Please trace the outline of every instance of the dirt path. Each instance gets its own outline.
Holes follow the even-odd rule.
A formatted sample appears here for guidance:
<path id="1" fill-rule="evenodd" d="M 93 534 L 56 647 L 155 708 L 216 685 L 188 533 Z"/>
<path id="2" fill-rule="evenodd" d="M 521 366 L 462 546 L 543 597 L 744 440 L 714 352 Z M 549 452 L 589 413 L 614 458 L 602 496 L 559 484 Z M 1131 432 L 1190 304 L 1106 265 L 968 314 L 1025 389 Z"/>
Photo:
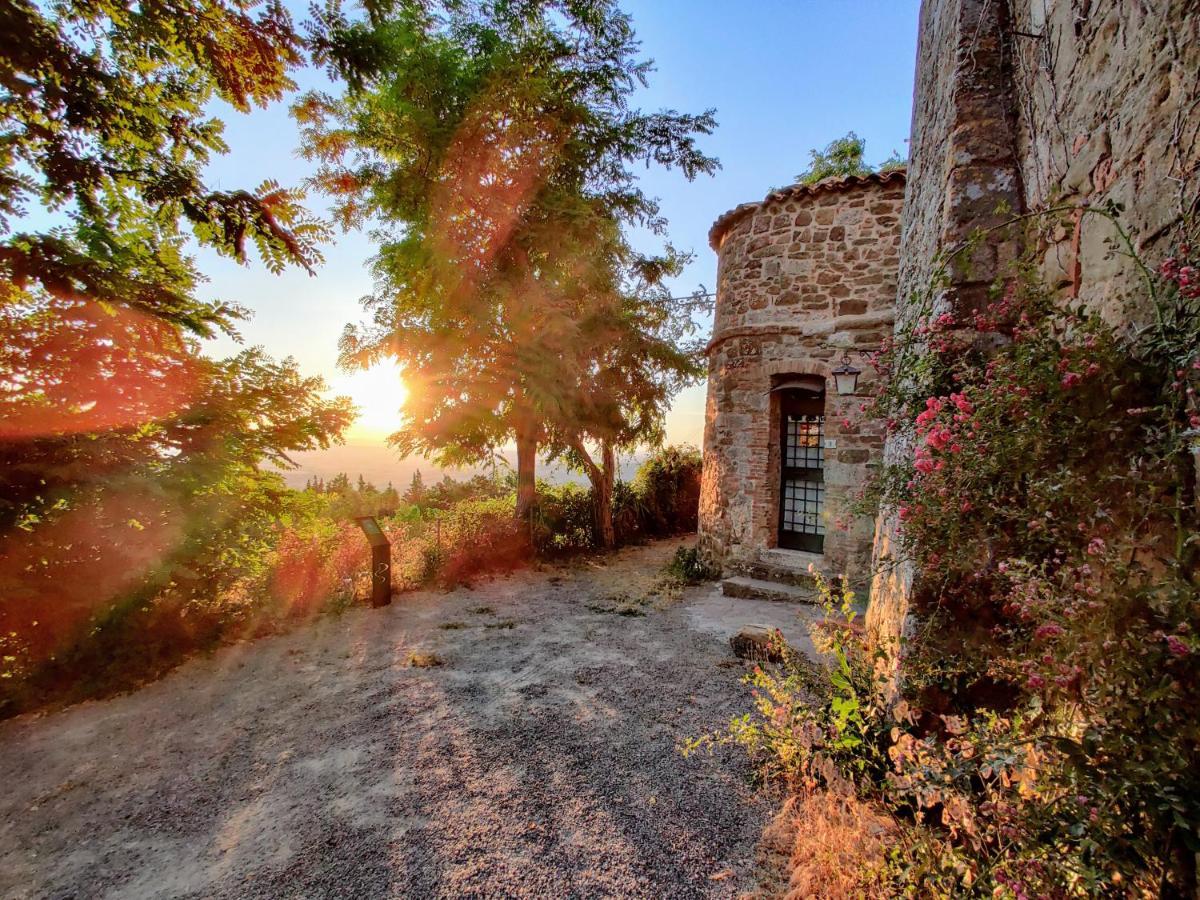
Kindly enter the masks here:
<path id="1" fill-rule="evenodd" d="M 689 590 L 682 602 L 635 617 L 609 613 L 615 591 L 641 597 L 679 542 L 662 542 L 559 572 L 523 573 L 452 593 L 403 595 L 385 610 L 361 609 L 281 636 L 223 650 L 131 695 L 0 725 L 0 897 L 728 897 L 750 885 L 755 847 L 768 810 L 747 783 L 747 768 L 735 752 L 681 758 L 677 742 L 718 726 L 747 707 L 724 637 L 739 621 L 795 621 L 796 608 L 725 600 L 711 587 Z M 407 665 L 412 651 L 435 652 L 445 665 L 425 669 Z"/>

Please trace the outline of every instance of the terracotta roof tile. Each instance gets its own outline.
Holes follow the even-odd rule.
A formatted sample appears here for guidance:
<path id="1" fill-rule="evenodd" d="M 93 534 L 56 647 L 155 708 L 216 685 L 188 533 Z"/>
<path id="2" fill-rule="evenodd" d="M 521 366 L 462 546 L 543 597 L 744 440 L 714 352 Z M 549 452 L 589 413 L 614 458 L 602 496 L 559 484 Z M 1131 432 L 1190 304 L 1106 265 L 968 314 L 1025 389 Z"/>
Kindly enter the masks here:
<path id="1" fill-rule="evenodd" d="M 771 192 L 761 201 L 741 204 L 719 216 L 711 227 L 708 235 L 710 247 L 715 251 L 719 248 L 720 240 L 733 225 L 744 217 L 768 203 L 793 197 L 811 195 L 828 191 L 842 191 L 869 184 L 886 184 L 895 180 L 904 181 L 907 170 L 900 168 L 863 176 L 830 177 L 814 184 L 796 184 Z"/>

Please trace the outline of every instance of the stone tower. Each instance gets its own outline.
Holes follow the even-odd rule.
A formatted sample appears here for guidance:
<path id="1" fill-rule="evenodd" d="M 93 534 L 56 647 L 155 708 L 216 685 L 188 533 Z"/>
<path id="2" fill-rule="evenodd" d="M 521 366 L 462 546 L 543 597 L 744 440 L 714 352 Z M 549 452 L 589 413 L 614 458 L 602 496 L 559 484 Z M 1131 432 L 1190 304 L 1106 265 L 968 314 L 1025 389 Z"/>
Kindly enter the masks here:
<path id="1" fill-rule="evenodd" d="M 718 217 L 708 236 L 719 260 L 714 332 L 708 348 L 709 371 L 699 529 L 702 547 L 732 569 L 753 570 L 764 562 L 796 570 L 812 562 L 828 574 L 845 573 L 855 582 L 865 581 L 869 574 L 873 521 L 852 515 L 848 506 L 882 453 L 883 437 L 878 425 L 867 424 L 861 409 L 875 376 L 866 356 L 892 332 L 897 287 L 899 224 L 906 180 L 902 170 L 869 176 L 836 179 L 774 191 L 761 202 L 744 204 Z M 848 356 L 851 366 L 863 370 L 856 395 L 839 394 L 830 373 Z"/>

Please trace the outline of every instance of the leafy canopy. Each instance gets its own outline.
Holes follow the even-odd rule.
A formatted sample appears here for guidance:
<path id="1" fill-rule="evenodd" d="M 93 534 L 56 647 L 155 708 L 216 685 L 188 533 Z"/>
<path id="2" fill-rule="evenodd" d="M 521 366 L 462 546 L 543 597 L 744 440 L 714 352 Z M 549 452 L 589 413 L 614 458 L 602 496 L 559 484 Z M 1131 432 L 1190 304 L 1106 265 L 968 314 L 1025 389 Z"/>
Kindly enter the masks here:
<path id="1" fill-rule="evenodd" d="M 0 302 L 7 302 L 16 290 L 34 287 L 66 302 L 81 297 L 145 311 L 201 333 L 230 327 L 240 312 L 228 304 L 199 302 L 192 294 L 199 275 L 183 252 L 183 222 L 197 241 L 242 261 L 250 241 L 273 272 L 290 263 L 310 269 L 321 259 L 317 248 L 327 230 L 298 206 L 299 194 L 268 181 L 254 190 L 211 190 L 200 175 L 212 155 L 226 152 L 221 122 L 205 113 L 209 102 L 219 98 L 241 111 L 279 100 L 292 85 L 287 73 L 302 62 L 301 42 L 283 5 L 275 0 L 188 0 L 135 4 L 99 0 L 41 3 L 13 0 L 0 7 L 0 287 Z M 60 225 L 40 233 L 11 233 L 12 226 L 35 208 Z"/>
<path id="2" fill-rule="evenodd" d="M 293 86 L 287 73 L 302 62 L 301 40 L 281 3 L 255 0 L 185 0 L 132 4 L 98 0 L 11 1 L 0 5 L 0 655 L 27 676 L 92 647 L 76 675 L 122 653 L 154 653 L 137 624 L 146 604 L 194 598 L 210 612 L 230 578 L 262 564 L 293 497 L 264 463 L 287 464 L 290 453 L 336 442 L 352 417 L 348 401 L 325 399 L 320 379 L 304 377 L 290 359 L 277 363 L 255 348 L 221 362 L 203 357 L 195 337 L 233 330 L 240 308 L 194 297 L 200 274 L 185 251 L 188 238 L 244 262 L 252 243 L 269 269 L 316 266 L 326 228 L 301 209 L 299 193 L 268 183 L 255 190 L 211 190 L 200 175 L 213 155 L 226 152 L 221 123 L 205 110 L 219 99 L 242 111 L 278 100 Z M 102 643 L 118 619 L 130 625 L 128 642 Z"/>
<path id="3" fill-rule="evenodd" d="M 648 74 L 629 20 L 611 1 L 426 3 L 399 0 L 370 6 L 366 20 L 352 22 L 337 5 L 325 10 L 312 37 L 318 53 L 334 73 L 345 74 L 349 60 L 373 60 L 372 70 L 359 69 L 345 97 L 308 93 L 294 108 L 305 133 L 305 152 L 321 164 L 314 183 L 332 196 L 343 224 L 377 223 L 381 249 L 375 259 L 376 292 L 363 300 L 370 319 L 345 331 L 341 346 L 346 363 L 366 365 L 385 355 L 398 358 L 409 386 L 405 427 L 392 438 L 402 452 L 435 452 L 447 463 L 480 458 L 524 421 L 543 434 L 548 423 L 565 423 L 581 404 L 570 392 L 601 359 L 588 355 L 598 339 L 610 340 L 612 325 L 636 322 L 626 306 L 630 284 L 654 285 L 677 264 L 669 247 L 660 259 L 636 255 L 621 233 L 624 226 L 644 226 L 661 233 L 665 225 L 654 199 L 643 194 L 632 171 L 634 162 L 679 167 L 687 178 L 714 171 L 716 162 L 696 148 L 695 137 L 714 128 L 712 114 L 645 113 L 630 107 L 630 96 Z"/>
<path id="4" fill-rule="evenodd" d="M 905 160 L 895 153 L 876 168 L 865 162 L 865 141 L 852 131 L 846 135 L 831 142 L 822 150 L 810 149 L 810 163 L 808 169 L 796 176 L 797 183 L 809 185 L 815 184 L 828 178 L 843 178 L 853 176 L 862 176 L 905 168 Z"/>

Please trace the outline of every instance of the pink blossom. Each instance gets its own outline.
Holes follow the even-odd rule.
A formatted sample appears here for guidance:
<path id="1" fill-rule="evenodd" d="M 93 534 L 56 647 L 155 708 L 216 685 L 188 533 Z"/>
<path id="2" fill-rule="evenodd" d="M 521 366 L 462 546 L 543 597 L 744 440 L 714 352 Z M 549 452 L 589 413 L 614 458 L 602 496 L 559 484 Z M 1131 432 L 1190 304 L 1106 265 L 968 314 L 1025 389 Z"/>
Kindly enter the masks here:
<path id="1" fill-rule="evenodd" d="M 1056 637 L 1064 633 L 1064 629 L 1059 625 L 1052 623 L 1048 623 L 1040 626 L 1035 630 L 1034 638 L 1039 640 Z"/>
<path id="2" fill-rule="evenodd" d="M 932 430 L 929 434 L 926 439 L 927 444 L 936 450 L 941 450 L 949 443 L 952 437 L 952 433 L 946 426 Z"/>
<path id="3" fill-rule="evenodd" d="M 934 462 L 927 456 L 917 457 L 913 467 L 923 474 L 930 474 L 934 469 Z"/>
<path id="4" fill-rule="evenodd" d="M 1190 651 L 1189 645 L 1175 634 L 1165 636 L 1168 652 L 1175 657 L 1183 657 L 1189 655 Z"/>
<path id="5" fill-rule="evenodd" d="M 1061 380 L 1061 385 L 1065 388 L 1070 389 L 1081 380 L 1081 376 L 1077 373 L 1068 371 Z"/>
<path id="6" fill-rule="evenodd" d="M 1106 546 L 1105 541 L 1101 538 L 1097 537 L 1089 541 L 1087 548 L 1088 555 L 1095 556 L 1103 552 Z"/>

